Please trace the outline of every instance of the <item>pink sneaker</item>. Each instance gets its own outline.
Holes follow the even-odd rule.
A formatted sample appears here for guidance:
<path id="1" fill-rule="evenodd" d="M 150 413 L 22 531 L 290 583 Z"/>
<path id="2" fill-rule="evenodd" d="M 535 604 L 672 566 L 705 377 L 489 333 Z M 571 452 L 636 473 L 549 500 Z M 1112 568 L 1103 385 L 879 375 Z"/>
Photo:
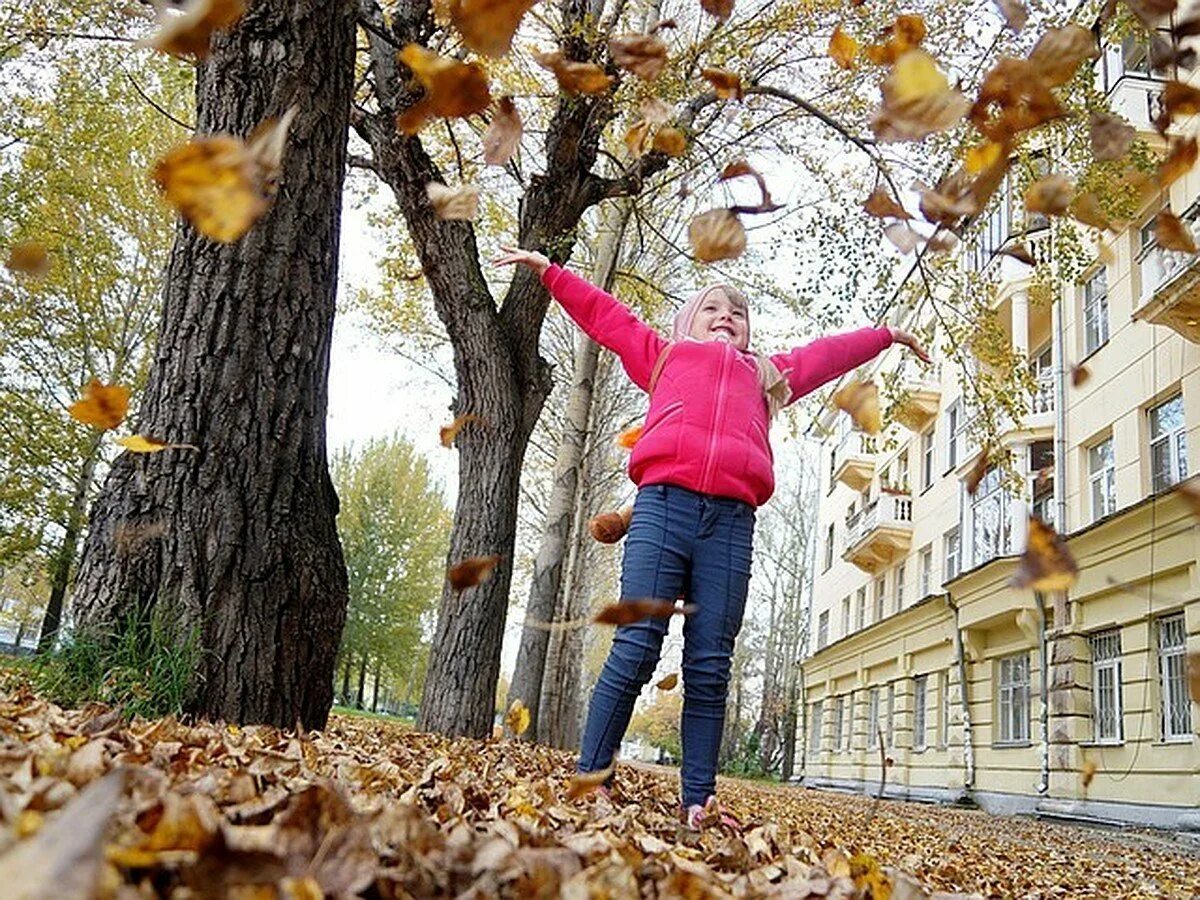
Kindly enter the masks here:
<path id="1" fill-rule="evenodd" d="M 714 794 L 707 799 L 704 805 L 692 805 L 687 808 L 685 815 L 685 822 L 688 827 L 694 830 L 701 830 L 705 827 L 715 825 L 740 834 L 743 826 L 733 815 L 723 810 Z"/>

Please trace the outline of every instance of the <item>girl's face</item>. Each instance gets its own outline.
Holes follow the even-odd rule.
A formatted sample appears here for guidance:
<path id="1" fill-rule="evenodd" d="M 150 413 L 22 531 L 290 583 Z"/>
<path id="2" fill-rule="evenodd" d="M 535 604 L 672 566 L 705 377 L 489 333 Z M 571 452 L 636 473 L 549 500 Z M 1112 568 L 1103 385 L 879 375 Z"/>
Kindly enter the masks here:
<path id="1" fill-rule="evenodd" d="M 749 331 L 747 311 L 744 305 L 728 297 L 724 291 L 716 289 L 709 292 L 703 299 L 692 320 L 689 336 L 702 341 L 720 340 L 731 344 L 739 350 L 746 350 L 748 346 Z"/>

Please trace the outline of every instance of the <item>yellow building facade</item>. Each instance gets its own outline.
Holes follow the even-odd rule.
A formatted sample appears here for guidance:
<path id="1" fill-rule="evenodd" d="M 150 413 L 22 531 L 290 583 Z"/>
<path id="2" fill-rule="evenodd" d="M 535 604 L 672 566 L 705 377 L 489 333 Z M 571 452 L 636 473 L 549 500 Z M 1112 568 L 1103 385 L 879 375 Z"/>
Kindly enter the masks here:
<path id="1" fill-rule="evenodd" d="M 1200 828 L 1200 707 L 1187 696 L 1186 655 L 1200 650 L 1200 528 L 1175 486 L 1200 470 L 1200 258 L 1162 251 L 1153 240 L 1153 220 L 1164 200 L 1156 195 L 1124 232 L 1104 235 L 1105 248 L 1072 287 L 1050 304 L 1031 300 L 1030 269 L 998 251 L 1023 240 L 1037 259 L 1048 258 L 1050 230 L 1021 221 L 1019 192 L 1007 184 L 961 261 L 999 280 L 993 305 L 1017 355 L 1028 361 L 1032 382 L 1027 416 L 1001 426 L 1000 442 L 1011 454 L 1024 485 L 1018 492 L 993 469 L 971 494 L 964 483 L 979 454 L 968 429 L 971 412 L 950 358 L 929 373 L 891 349 L 859 377 L 894 373 L 910 392 L 901 424 L 873 440 L 851 430 L 846 416 L 830 412 L 824 423 L 832 433 L 822 446 L 822 476 L 808 656 L 803 663 L 805 723 L 795 768 L 805 785 L 875 793 L 912 799 L 972 803 L 996 812 L 1027 812 L 1177 828 Z M 1080 568 L 1080 577 L 1065 598 L 1044 597 L 1008 586 L 1025 542 L 1030 510 L 1061 531 Z M 1148 134 L 1158 90 L 1135 46 L 1109 49 L 1097 63 L 1097 80 L 1118 111 Z M 1193 173 L 1170 187 L 1170 207 L 1200 236 L 1200 175 Z M 1080 363 L 1091 376 L 1076 387 L 1069 372 Z"/>

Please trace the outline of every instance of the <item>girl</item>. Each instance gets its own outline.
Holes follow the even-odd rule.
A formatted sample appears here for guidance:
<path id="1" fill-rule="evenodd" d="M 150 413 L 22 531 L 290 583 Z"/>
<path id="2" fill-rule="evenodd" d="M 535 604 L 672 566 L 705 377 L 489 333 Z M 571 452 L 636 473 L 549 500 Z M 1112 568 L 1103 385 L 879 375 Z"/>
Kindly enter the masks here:
<path id="1" fill-rule="evenodd" d="M 555 299 L 590 337 L 617 354 L 630 378 L 650 395 L 650 409 L 629 461 L 629 476 L 639 487 L 626 543 L 621 578 L 621 599 L 673 600 L 682 595 L 696 608 L 683 625 L 682 803 L 686 823 L 694 829 L 720 813 L 715 801 L 716 771 L 734 643 L 741 626 L 748 591 L 755 510 L 772 495 L 774 484 L 768 429 L 770 418 L 782 407 L 869 360 L 895 342 L 905 344 L 925 362 L 929 359 L 912 334 L 891 327 L 868 328 L 820 339 L 792 351 L 767 357 L 749 352 L 749 312 L 745 298 L 729 285 L 710 285 L 693 296 L 674 317 L 672 339 L 669 343 L 610 295 L 534 252 L 507 247 L 493 265 L 523 264 L 538 274 Z M 580 772 L 602 771 L 610 766 L 628 725 L 637 696 L 656 668 L 669 619 L 654 618 L 619 627 L 590 703 L 578 766 Z M 721 815 L 721 821 L 736 827 L 736 821 Z"/>

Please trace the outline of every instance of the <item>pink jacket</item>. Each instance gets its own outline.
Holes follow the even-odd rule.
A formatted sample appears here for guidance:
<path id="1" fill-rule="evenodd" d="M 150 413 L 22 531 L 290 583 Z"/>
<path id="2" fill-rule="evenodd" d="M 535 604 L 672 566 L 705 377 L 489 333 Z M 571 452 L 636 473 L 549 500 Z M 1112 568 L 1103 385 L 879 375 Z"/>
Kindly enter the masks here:
<path id="1" fill-rule="evenodd" d="M 722 341 L 683 340 L 673 347 L 655 385 L 645 426 L 632 451 L 628 474 L 638 486 L 668 482 L 702 493 L 738 499 L 760 507 L 774 491 L 773 456 L 769 442 L 768 411 L 753 356 Z M 542 281 L 568 314 L 590 337 L 617 354 L 633 382 L 648 391 L 653 368 L 667 342 L 612 296 L 559 266 L 551 264 Z M 787 379 L 793 401 L 874 357 L 893 342 L 888 328 L 864 328 L 849 333 L 821 338 L 807 345 L 769 357 Z"/>

